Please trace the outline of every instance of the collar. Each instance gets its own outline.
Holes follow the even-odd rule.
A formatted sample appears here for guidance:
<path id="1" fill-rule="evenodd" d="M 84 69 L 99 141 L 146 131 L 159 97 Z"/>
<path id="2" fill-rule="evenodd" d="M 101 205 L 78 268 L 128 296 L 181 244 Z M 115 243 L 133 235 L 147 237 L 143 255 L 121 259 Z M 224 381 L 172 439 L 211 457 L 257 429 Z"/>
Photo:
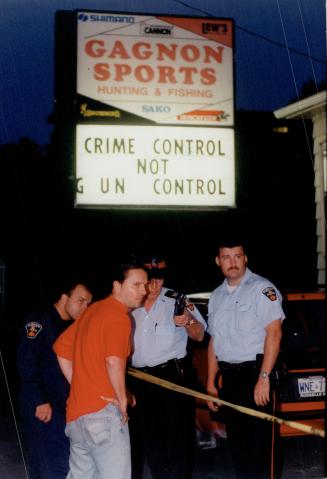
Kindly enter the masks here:
<path id="1" fill-rule="evenodd" d="M 245 273 L 244 273 L 243 277 L 242 277 L 240 282 L 235 289 L 236 290 L 238 290 L 240 286 L 241 286 L 247 282 L 253 274 L 251 270 L 250 269 L 246 267 Z M 226 277 L 223 283 L 224 287 L 227 289 L 228 282 Z"/>

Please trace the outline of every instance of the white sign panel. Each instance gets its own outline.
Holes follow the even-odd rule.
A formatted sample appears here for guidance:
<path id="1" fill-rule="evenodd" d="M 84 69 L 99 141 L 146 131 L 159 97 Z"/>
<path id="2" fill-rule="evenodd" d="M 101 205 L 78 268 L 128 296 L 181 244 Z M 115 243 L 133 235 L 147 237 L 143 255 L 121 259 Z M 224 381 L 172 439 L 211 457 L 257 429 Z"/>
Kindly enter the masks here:
<path id="1" fill-rule="evenodd" d="M 112 116 L 119 119 L 120 112 L 126 112 L 138 118 L 149 120 L 157 124 L 163 124 L 232 126 L 234 121 L 233 76 L 233 21 L 229 19 L 172 17 L 168 16 L 152 16 L 106 13 L 92 13 L 83 11 L 77 13 L 78 46 L 77 50 L 77 93 L 91 100 L 109 106 L 113 109 Z M 81 116 L 104 115 L 111 113 L 91 109 L 86 100 L 81 107 Z"/>
<path id="2" fill-rule="evenodd" d="M 216 128 L 177 127 L 159 126 L 90 125 L 77 125 L 76 134 L 76 173 L 77 183 L 76 206 L 122 205 L 129 206 L 135 205 L 206 207 L 235 206 L 234 163 L 234 129 Z"/>

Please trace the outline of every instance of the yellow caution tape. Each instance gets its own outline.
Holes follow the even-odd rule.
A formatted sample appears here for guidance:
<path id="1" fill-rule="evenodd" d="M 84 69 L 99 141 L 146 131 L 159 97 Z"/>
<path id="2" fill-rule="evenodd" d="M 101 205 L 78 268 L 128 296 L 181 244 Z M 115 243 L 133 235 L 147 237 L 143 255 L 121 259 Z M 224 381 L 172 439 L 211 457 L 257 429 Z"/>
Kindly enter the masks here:
<path id="1" fill-rule="evenodd" d="M 130 367 L 128 370 L 128 374 L 132 376 L 177 392 L 181 393 L 201 399 L 214 402 L 219 405 L 223 405 L 231 408 L 243 413 L 280 424 L 283 424 L 306 433 L 318 436 L 325 438 L 325 431 L 308 425 L 293 421 L 285 420 L 272 415 L 228 402 L 213 396 L 208 395 L 176 384 Z"/>

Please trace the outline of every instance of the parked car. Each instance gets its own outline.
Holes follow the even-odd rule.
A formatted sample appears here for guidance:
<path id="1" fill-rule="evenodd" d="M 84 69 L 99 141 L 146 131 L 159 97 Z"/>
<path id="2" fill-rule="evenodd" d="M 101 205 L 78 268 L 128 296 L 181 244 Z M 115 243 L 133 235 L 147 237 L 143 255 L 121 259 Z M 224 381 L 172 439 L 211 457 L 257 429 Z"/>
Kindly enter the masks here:
<path id="1" fill-rule="evenodd" d="M 316 291 L 314 292 L 288 292 L 284 294 L 283 305 L 286 317 L 283 323 L 283 337 L 281 347 L 281 362 L 283 366 L 280 376 L 276 415 L 281 418 L 297 421 L 324 430 L 326 387 L 326 365 L 324 355 L 326 331 L 326 314 L 325 291 Z M 214 447 L 217 439 L 226 436 L 224 425 L 218 420 L 214 420 L 204 401 L 197 400 L 197 409 L 198 446 L 203 447 Z M 197 372 L 199 385 L 205 392 L 206 382 L 208 335 L 202 343 L 192 343 L 193 363 Z M 194 303 L 207 320 L 207 308 L 210 292 L 186 295 L 190 301 Z M 306 433 L 284 425 L 279 425 L 280 436 L 298 436 Z"/>
<path id="2" fill-rule="evenodd" d="M 324 429 L 326 391 L 326 365 L 325 360 L 326 308 L 324 291 L 298 293 L 294 292 L 285 293 L 283 305 L 286 317 L 283 323 L 283 336 L 281 348 L 283 360 L 286 366 L 286 375 L 281 378 L 280 385 L 280 391 L 277 411 L 279 417 L 300 422 L 320 429 Z M 291 436 L 300 435 L 305 433 L 281 424 L 279 433 L 283 436 Z"/>

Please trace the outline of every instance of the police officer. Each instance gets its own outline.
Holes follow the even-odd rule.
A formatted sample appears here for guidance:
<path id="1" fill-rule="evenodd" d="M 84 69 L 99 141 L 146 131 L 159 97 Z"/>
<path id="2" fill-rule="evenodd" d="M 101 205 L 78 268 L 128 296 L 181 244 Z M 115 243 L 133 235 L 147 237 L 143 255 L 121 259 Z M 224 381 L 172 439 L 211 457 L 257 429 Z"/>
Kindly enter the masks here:
<path id="1" fill-rule="evenodd" d="M 207 388 L 208 394 L 218 397 L 218 390 L 216 380 L 218 369 L 222 376 L 222 388 L 219 392 L 220 398 L 229 402 L 272 414 L 273 408 L 272 373 L 280 348 L 281 334 L 281 323 L 285 316 L 282 309 L 280 293 L 270 281 L 251 272 L 247 267 L 247 260 L 242 241 L 231 239 L 219 245 L 216 261 L 225 277 L 224 281 L 211 295 L 208 308 L 208 330 L 211 337 L 208 349 L 208 375 Z M 225 406 L 222 412 L 225 419 L 228 440 L 231 447 L 234 468 L 238 479 L 260 479 L 273 477 L 273 426 L 271 422 L 240 413 Z M 218 410 L 216 403 L 208 402 L 209 407 L 213 410 Z"/>
<path id="2" fill-rule="evenodd" d="M 130 422 L 132 453 L 132 470 L 134 479 L 141 477 L 143 464 L 141 458 L 145 457 L 154 479 L 185 479 L 191 477 L 193 452 L 195 440 L 195 404 L 192 398 L 140 380 L 135 380 L 131 388 L 136 398 L 136 406 L 132 409 Z M 132 356 L 132 366 L 147 373 L 181 385 L 190 386 L 192 370 L 186 350 L 188 338 L 198 341 L 203 339 L 206 323 L 197 309 L 192 305 L 185 307 L 176 315 L 174 309 L 178 293 L 163 287 L 167 270 L 165 262 L 159 258 L 152 258 L 146 264 L 149 270 L 149 282 L 147 288 L 148 293 L 143 306 L 133 311 L 134 325 L 134 352 Z"/>
<path id="3" fill-rule="evenodd" d="M 27 460 L 31 479 L 64 479 L 68 473 L 69 451 L 69 443 L 64 433 L 65 425 L 65 410 L 69 389 L 69 385 L 60 371 L 57 359 L 52 349 L 52 345 L 60 334 L 77 318 L 83 313 L 93 298 L 89 287 L 76 281 L 64 286 L 58 300 L 48 308 L 29 314 L 24 321 L 17 353 L 17 365 L 21 383 L 19 399 L 23 430 L 27 453 Z"/>

